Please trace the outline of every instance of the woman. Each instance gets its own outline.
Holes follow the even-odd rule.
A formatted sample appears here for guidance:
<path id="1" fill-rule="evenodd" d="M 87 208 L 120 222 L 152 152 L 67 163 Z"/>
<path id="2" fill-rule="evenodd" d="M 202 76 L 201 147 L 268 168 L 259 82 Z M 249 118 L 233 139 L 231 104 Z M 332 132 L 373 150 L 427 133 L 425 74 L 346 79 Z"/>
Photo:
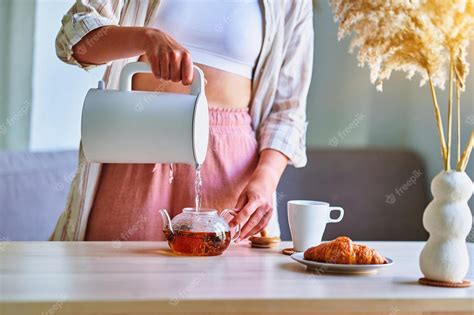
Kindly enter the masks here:
<path id="1" fill-rule="evenodd" d="M 202 69 L 207 80 L 206 93 L 210 109 L 210 133 L 208 154 L 202 169 L 203 179 L 203 208 L 236 208 L 238 213 L 230 225 L 242 224 L 242 239 L 258 233 L 266 226 L 271 235 L 279 235 L 275 197 L 277 184 L 287 164 L 302 168 L 306 163 L 305 145 L 306 123 L 305 107 L 312 69 L 313 36 L 311 0 L 287 0 L 283 1 L 257 0 L 207 0 L 203 1 L 181 0 L 78 0 L 63 19 L 56 45 L 59 58 L 66 62 L 88 69 L 97 65 L 108 64 L 104 78 L 108 88 L 117 89 L 119 73 L 124 64 L 138 60 L 150 63 L 154 74 L 138 74 L 133 77 L 133 89 L 186 93 L 192 79 L 192 65 L 196 63 Z M 161 219 L 157 212 L 157 208 L 166 208 L 175 216 L 183 208 L 194 204 L 194 169 L 188 165 L 174 165 L 174 180 L 170 182 L 170 164 L 87 164 L 80 148 L 80 160 L 77 173 L 72 183 L 66 208 L 59 220 L 51 240 L 162 240 Z"/>

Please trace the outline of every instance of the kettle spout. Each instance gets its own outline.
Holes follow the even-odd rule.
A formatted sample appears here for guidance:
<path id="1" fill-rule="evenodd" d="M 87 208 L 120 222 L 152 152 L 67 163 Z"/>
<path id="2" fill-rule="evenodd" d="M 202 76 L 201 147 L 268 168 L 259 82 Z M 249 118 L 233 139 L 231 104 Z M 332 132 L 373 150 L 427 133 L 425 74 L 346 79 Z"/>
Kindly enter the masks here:
<path id="1" fill-rule="evenodd" d="M 174 234 L 174 232 L 172 226 L 170 217 L 166 209 L 160 209 L 159 212 L 161 214 L 163 223 L 163 232 L 167 240 L 171 240 L 173 238 Z"/>

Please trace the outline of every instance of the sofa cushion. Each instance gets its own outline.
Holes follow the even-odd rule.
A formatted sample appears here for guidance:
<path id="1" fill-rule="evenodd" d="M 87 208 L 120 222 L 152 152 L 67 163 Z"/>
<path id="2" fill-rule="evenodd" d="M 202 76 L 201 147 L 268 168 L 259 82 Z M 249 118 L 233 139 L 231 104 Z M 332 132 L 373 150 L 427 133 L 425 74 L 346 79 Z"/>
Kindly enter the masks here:
<path id="1" fill-rule="evenodd" d="M 340 223 L 328 224 L 323 239 L 329 240 L 341 235 L 346 235 L 355 240 L 426 240 L 428 235 L 422 225 L 422 214 L 429 200 L 429 195 L 423 162 L 414 152 L 402 150 L 350 149 L 336 150 L 308 150 L 308 163 L 305 168 L 299 169 L 288 167 L 283 176 L 279 186 L 277 195 L 280 224 L 282 231 L 282 239 L 287 240 L 291 238 L 288 226 L 287 213 L 287 200 L 304 199 L 325 201 L 335 206 L 342 206 L 345 211 L 344 219 Z"/>
<path id="2" fill-rule="evenodd" d="M 60 214 L 63 210 L 70 184 L 74 175 L 77 164 L 77 151 L 60 151 L 56 152 L 0 152 L 0 239 L 7 240 L 30 240 L 34 241 L 47 240 L 51 233 Z"/>

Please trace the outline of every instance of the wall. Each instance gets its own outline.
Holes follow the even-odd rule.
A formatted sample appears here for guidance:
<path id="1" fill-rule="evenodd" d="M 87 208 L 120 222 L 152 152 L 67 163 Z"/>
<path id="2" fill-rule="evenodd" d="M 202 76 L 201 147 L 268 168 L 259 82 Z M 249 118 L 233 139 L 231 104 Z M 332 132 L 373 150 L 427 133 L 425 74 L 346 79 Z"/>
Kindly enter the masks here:
<path id="1" fill-rule="evenodd" d="M 31 52 L 33 48 L 33 31 L 35 19 L 35 0 L 24 0 L 20 1 L 6 0 L 0 1 L 0 149 L 27 149 L 29 141 L 29 134 L 31 107 L 31 86 L 32 63 Z"/>
<path id="2" fill-rule="evenodd" d="M 2 1 L 0 4 L 0 119 L 1 117 L 0 123 L 3 124 L 5 123 L 6 111 L 6 89 L 7 87 L 5 83 L 7 79 L 7 72 L 6 68 L 7 62 L 7 49 L 8 33 L 7 15 L 9 11 L 10 1 Z M 4 148 L 6 146 L 5 142 L 5 136 L 0 136 L 0 148 Z"/>
<path id="3" fill-rule="evenodd" d="M 378 92 L 369 80 L 369 68 L 358 68 L 356 56 L 348 53 L 348 40 L 337 42 L 337 26 L 333 21 L 328 1 L 319 1 L 314 15 L 315 31 L 315 63 L 311 88 L 308 100 L 308 115 L 310 124 L 308 130 L 308 146 L 357 147 L 365 146 L 396 147 L 407 147 L 416 151 L 426 160 L 429 178 L 433 177 L 442 167 L 430 93 L 427 86 L 419 88 L 416 80 L 409 81 L 400 73 L 395 73 L 390 80 L 385 83 L 383 93 Z M 462 131 L 465 140 L 474 126 L 474 75 L 468 76 L 467 91 L 463 96 Z M 440 91 L 439 98 L 441 106 L 446 107 L 446 93 Z M 470 47 L 470 63 L 474 63 L 474 46 Z M 474 175 L 474 163 L 470 163 L 468 174 Z"/>
<path id="4" fill-rule="evenodd" d="M 43 0 L 37 0 L 36 16 L 33 77 L 33 106 L 31 124 L 30 150 L 47 150 L 74 149 L 78 148 L 80 135 L 80 122 L 82 103 L 88 89 L 97 86 L 97 82 L 101 77 L 105 68 L 101 67 L 88 72 L 77 67 L 65 64 L 56 57 L 55 48 L 55 38 L 61 24 L 61 18 L 67 12 L 73 1 Z"/>
<path id="5" fill-rule="evenodd" d="M 356 56 L 347 53 L 348 41 L 337 42 L 337 26 L 333 21 L 331 12 L 327 1 L 319 1 L 314 17 L 315 23 L 315 61 L 313 80 L 308 100 L 308 117 L 310 124 L 308 130 L 308 146 L 313 147 L 331 146 L 335 148 L 346 147 L 380 146 L 385 147 L 407 147 L 416 151 L 425 159 L 428 167 L 428 176 L 432 177 L 441 169 L 441 162 L 435 124 L 428 87 L 418 88 L 418 82 L 405 80 L 402 74 L 396 73 L 385 85 L 383 93 L 377 92 L 369 80 L 368 68 L 358 68 Z M 77 148 L 79 139 L 80 111 L 83 99 L 88 88 L 95 86 L 102 73 L 103 68 L 88 72 L 62 63 L 56 58 L 54 50 L 54 39 L 59 28 L 61 16 L 65 13 L 72 1 L 52 0 L 37 0 L 36 13 L 35 41 L 33 79 L 33 104 L 30 146 L 32 150 L 45 150 Z M 468 91 L 463 97 L 463 134 L 465 139 L 474 125 L 474 75 L 470 75 L 468 82 Z M 469 174 L 474 174 L 474 163 L 470 163 Z M 470 49 L 470 60 L 474 62 L 474 49 Z M 445 94 L 440 93 L 440 101 L 446 99 Z"/>
<path id="6" fill-rule="evenodd" d="M 408 123 L 406 128 L 411 137 L 407 138 L 406 145 L 415 150 L 425 157 L 431 177 L 435 175 L 439 169 L 442 162 L 440 156 L 432 102 L 428 87 L 420 89 L 414 84 L 408 91 L 409 101 L 413 105 L 407 116 Z M 461 113 L 461 119 L 462 151 L 465 146 L 469 134 L 474 127 L 474 73 L 471 73 L 466 82 L 467 87 L 466 92 L 462 94 Z M 438 94 L 438 99 L 442 107 L 443 123 L 447 127 L 447 91 L 443 91 Z M 453 126 L 453 136 L 452 165 L 454 166 L 454 161 L 456 154 L 456 130 Z M 467 172 L 474 179 L 474 155 L 472 155 Z M 474 65 L 474 45 L 470 47 L 470 62 Z M 470 204 L 473 205 L 474 197 Z M 430 136 L 427 136 L 427 132 L 430 132 Z M 446 129 L 445 130 L 445 136 L 447 136 Z"/>

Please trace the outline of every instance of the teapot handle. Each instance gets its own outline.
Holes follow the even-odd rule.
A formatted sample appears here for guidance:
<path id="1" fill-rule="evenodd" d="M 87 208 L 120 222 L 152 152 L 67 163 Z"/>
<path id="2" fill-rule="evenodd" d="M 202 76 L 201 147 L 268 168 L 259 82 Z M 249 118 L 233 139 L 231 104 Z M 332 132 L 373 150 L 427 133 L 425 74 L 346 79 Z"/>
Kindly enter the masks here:
<path id="1" fill-rule="evenodd" d="M 232 215 L 234 218 L 237 214 L 234 210 L 230 209 L 226 209 L 222 211 L 220 215 L 221 217 L 225 217 L 228 214 Z M 241 227 L 240 222 L 237 226 L 237 230 L 234 236 L 233 238 L 232 236 L 232 241 L 234 241 L 234 242 L 240 237 L 241 231 Z"/>
<path id="2" fill-rule="evenodd" d="M 119 89 L 122 91 L 131 91 L 132 85 L 132 78 L 134 74 L 139 73 L 152 73 L 151 67 L 148 63 L 144 62 L 132 62 L 127 64 L 123 67 L 120 75 L 119 84 Z M 193 68 L 194 71 L 193 76 L 193 81 L 190 88 L 191 88 L 190 94 L 196 96 L 205 91 L 205 81 L 203 71 L 198 67 L 194 65 Z"/>

